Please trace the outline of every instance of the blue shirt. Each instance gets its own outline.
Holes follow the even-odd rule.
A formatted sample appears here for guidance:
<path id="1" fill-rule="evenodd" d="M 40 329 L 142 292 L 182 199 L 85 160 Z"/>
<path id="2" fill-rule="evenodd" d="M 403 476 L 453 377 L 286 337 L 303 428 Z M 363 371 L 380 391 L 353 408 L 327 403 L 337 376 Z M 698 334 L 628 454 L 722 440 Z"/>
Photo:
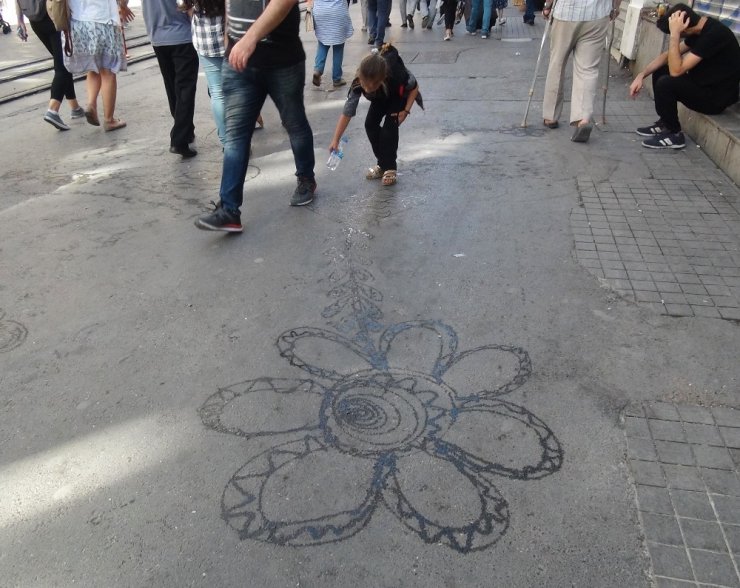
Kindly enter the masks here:
<path id="1" fill-rule="evenodd" d="M 192 43 L 192 35 L 189 15 L 178 9 L 176 0 L 143 0 L 142 5 L 143 14 L 147 32 L 153 46 L 166 46 Z"/>

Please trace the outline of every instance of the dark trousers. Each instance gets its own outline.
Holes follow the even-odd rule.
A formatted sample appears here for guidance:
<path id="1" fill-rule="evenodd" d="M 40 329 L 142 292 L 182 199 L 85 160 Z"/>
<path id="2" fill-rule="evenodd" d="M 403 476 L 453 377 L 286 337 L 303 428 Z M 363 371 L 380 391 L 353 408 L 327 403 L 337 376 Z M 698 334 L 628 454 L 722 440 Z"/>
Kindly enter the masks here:
<path id="1" fill-rule="evenodd" d="M 397 117 L 388 113 L 387 104 L 383 103 L 371 102 L 365 121 L 365 129 L 378 165 L 384 171 L 397 169 L 396 162 L 399 139 L 399 127 Z"/>
<path id="2" fill-rule="evenodd" d="M 384 41 L 385 31 L 390 14 L 391 4 L 390 0 L 368 0 L 368 30 L 370 38 L 375 39 L 375 46 L 380 47 Z"/>
<path id="3" fill-rule="evenodd" d="M 535 0 L 525 0 L 525 12 L 523 16 L 524 22 L 534 21 L 535 15 Z"/>
<path id="4" fill-rule="evenodd" d="M 656 112 L 659 116 L 663 126 L 673 133 L 681 131 L 681 127 L 678 116 L 678 101 L 688 108 L 696 112 L 707 114 L 719 114 L 729 106 L 738 101 L 738 85 L 734 84 L 728 88 L 700 86 L 689 75 L 671 76 L 667 65 L 655 71 L 652 76 Z"/>
<path id="5" fill-rule="evenodd" d="M 445 29 L 452 30 L 454 26 L 455 22 L 455 18 L 457 6 L 457 0 L 444 0 L 443 4 L 442 9 L 444 16 L 445 25 Z"/>
<path id="6" fill-rule="evenodd" d="M 55 27 L 48 15 L 44 15 L 44 19 L 36 22 L 30 21 L 31 28 L 44 45 L 53 58 L 54 66 L 54 77 L 52 82 L 50 98 L 61 102 L 65 97 L 69 100 L 76 99 L 73 77 L 67 70 L 64 65 L 63 58 L 63 49 L 61 39 L 61 32 L 56 31 Z"/>
<path id="7" fill-rule="evenodd" d="M 174 121 L 170 134 L 171 146 L 182 149 L 190 143 L 194 136 L 194 123 L 193 123 L 199 63 L 198 56 L 191 42 L 185 44 L 153 47 L 155 52 L 163 79 L 169 103 L 169 108 Z"/>

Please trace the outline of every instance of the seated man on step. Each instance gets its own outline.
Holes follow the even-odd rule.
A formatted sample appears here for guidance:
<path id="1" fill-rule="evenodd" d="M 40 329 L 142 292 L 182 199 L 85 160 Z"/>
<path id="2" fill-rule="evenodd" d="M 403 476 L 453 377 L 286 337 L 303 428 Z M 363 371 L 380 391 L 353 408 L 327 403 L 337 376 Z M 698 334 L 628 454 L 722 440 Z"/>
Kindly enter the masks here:
<path id="1" fill-rule="evenodd" d="M 668 51 L 661 54 L 648 64 L 644 70 L 637 75 L 630 87 L 630 96 L 635 97 L 643 87 L 644 78 L 652 74 L 655 108 L 659 118 L 652 126 L 637 128 L 637 134 L 648 137 L 641 145 L 655 149 L 682 149 L 685 145 L 685 140 L 678 117 L 678 102 L 697 112 L 708 114 L 719 114 L 739 99 L 740 69 L 740 46 L 733 32 L 723 24 L 711 17 L 701 16 L 684 4 L 677 4 L 655 23 L 663 33 L 670 35 Z"/>

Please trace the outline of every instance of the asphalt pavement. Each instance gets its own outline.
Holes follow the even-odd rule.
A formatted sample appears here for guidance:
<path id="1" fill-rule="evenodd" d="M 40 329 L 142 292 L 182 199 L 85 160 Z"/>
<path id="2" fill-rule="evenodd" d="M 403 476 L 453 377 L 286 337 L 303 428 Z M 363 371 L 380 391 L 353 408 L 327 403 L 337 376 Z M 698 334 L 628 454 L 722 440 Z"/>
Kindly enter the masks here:
<path id="1" fill-rule="evenodd" d="M 291 149 L 273 104 L 264 107 L 265 129 L 255 132 L 239 237 L 198 231 L 192 223 L 218 195 L 222 156 L 201 74 L 195 123 L 198 157 L 185 161 L 168 152 L 170 116 L 156 60 L 140 62 L 119 76 L 117 113 L 129 126 L 110 134 L 76 119 L 64 133 L 43 122 L 47 95 L 38 94 L 0 106 L 0 227 L 0 584 L 11 586 L 359 586 L 532 587 L 739 586 L 740 374 L 740 191 L 691 143 L 681 152 L 647 152 L 632 127 L 655 119 L 649 99 L 627 99 L 628 73 L 612 66 L 606 117 L 587 144 L 572 144 L 566 118 L 555 131 L 541 127 L 542 77 L 538 82 L 527 129 L 520 128 L 544 22 L 528 28 L 513 7 L 488 40 L 465 35 L 462 27 L 445 43 L 442 28 L 404 30 L 394 7 L 388 36 L 419 80 L 426 111 L 415 108 L 401 129 L 398 185 L 386 188 L 363 177 L 373 162 L 363 126 L 366 101 L 349 127 L 346 154 L 337 171 L 326 170 L 327 149 L 345 94 L 330 85 L 306 86 L 306 109 L 314 133 L 318 189 L 315 202 L 301 209 L 288 206 L 295 181 Z M 350 7 L 356 31 L 345 50 L 346 79 L 368 50 L 356 4 Z M 309 74 L 316 49 L 312 33 L 303 33 Z"/>

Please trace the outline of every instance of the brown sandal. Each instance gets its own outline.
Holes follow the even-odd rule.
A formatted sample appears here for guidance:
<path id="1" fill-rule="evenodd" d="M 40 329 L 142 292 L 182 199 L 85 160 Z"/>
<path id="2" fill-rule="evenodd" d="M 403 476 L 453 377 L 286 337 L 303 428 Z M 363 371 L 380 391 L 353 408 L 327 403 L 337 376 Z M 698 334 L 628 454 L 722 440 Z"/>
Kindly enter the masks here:
<path id="1" fill-rule="evenodd" d="M 88 108 L 85 112 L 85 116 L 86 120 L 90 125 L 95 126 L 100 126 L 100 122 L 96 111 Z"/>
<path id="2" fill-rule="evenodd" d="M 112 119 L 112 120 L 104 122 L 104 129 L 106 132 L 113 131 L 126 127 L 127 123 L 120 119 Z"/>
<path id="3" fill-rule="evenodd" d="M 383 177 L 383 171 L 379 165 L 369 168 L 365 176 L 367 180 L 379 179 Z"/>
<path id="4" fill-rule="evenodd" d="M 383 186 L 391 186 L 396 184 L 397 180 L 397 174 L 396 170 L 386 170 L 382 177 L 382 182 Z"/>

